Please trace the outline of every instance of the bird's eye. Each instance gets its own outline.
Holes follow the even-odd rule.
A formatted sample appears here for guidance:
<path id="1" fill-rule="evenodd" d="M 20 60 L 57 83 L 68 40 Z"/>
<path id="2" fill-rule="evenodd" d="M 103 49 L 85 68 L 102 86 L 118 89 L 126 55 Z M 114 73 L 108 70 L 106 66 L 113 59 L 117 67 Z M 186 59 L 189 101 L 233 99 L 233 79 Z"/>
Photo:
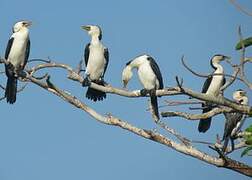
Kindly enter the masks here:
<path id="1" fill-rule="evenodd" d="M 244 92 L 240 92 L 240 96 L 245 96 L 247 94 Z"/>

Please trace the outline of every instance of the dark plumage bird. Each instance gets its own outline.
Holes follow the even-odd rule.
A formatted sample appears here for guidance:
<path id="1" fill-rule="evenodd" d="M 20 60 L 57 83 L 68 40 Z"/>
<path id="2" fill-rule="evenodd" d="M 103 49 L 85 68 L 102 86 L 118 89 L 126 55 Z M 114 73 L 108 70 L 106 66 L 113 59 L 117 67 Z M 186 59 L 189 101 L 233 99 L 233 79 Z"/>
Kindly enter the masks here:
<path id="1" fill-rule="evenodd" d="M 144 88 L 144 89 L 141 90 L 141 94 L 145 96 L 148 92 L 150 94 L 151 102 L 153 110 L 157 121 L 159 118 L 158 105 L 156 93 L 156 90 L 161 89 L 163 89 L 163 82 L 162 75 L 158 66 L 154 59 L 151 56 L 147 55 L 141 55 L 132 60 L 127 63 L 122 73 L 122 80 L 125 88 L 132 77 L 133 76 L 132 69 L 136 68 L 138 72 L 138 76 Z"/>
<path id="2" fill-rule="evenodd" d="M 223 137 L 224 143 L 223 148 L 223 152 L 225 152 L 228 144 L 229 140 L 231 140 L 231 146 L 233 151 L 234 147 L 234 139 L 235 139 L 237 134 L 240 130 L 243 124 L 245 119 L 245 115 L 241 113 L 237 112 L 233 112 L 229 113 L 224 113 L 226 120 L 225 124 Z M 248 105 L 248 97 L 246 96 L 246 92 L 240 89 L 233 93 L 233 99 L 239 104 L 244 105 Z"/>
<path id="3" fill-rule="evenodd" d="M 214 70 L 213 74 L 221 74 L 219 75 L 210 76 L 205 82 L 202 89 L 202 93 L 206 93 L 206 94 L 214 96 L 218 96 L 220 93 L 220 88 L 225 84 L 224 71 L 223 67 L 219 64 L 222 61 L 226 59 L 229 59 L 229 57 L 222 55 L 214 55 L 210 62 L 210 63 Z M 198 126 L 198 131 L 203 133 L 207 131 L 210 127 L 211 123 L 211 118 L 206 118 L 208 119 L 201 119 Z M 203 109 L 203 113 L 205 113 L 212 110 L 212 104 L 208 103 L 204 104 L 202 104 Z"/>
<path id="4" fill-rule="evenodd" d="M 5 58 L 9 63 L 5 65 L 5 72 L 8 79 L 7 78 L 7 83 L 5 91 L 5 95 L 7 102 L 8 103 L 12 104 L 16 102 L 17 85 L 17 81 L 19 72 L 23 70 L 28 60 L 30 49 L 29 29 L 28 28 L 31 24 L 31 22 L 27 21 L 20 21 L 15 24 L 13 28 L 13 33 L 8 42 L 5 54 Z"/>
<path id="5" fill-rule="evenodd" d="M 108 50 L 101 42 L 102 36 L 102 32 L 100 27 L 92 25 L 88 25 L 86 26 L 82 26 L 82 29 L 86 30 L 91 37 L 91 42 L 86 45 L 84 55 L 85 62 L 86 68 L 85 72 L 86 76 L 85 80 L 83 82 L 83 86 L 89 86 L 91 81 L 92 82 L 93 82 L 103 86 L 105 86 L 104 75 L 106 71 L 108 65 L 109 59 L 109 54 Z M 86 97 L 91 100 L 96 101 L 101 101 L 106 98 L 106 93 L 89 87 L 86 93 Z"/>

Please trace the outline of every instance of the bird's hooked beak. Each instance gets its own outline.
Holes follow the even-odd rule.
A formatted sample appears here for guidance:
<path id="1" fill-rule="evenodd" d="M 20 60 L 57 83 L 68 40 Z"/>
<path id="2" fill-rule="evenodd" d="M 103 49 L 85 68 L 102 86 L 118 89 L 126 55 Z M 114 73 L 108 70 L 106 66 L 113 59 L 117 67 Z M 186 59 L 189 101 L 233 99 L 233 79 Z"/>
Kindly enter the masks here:
<path id="1" fill-rule="evenodd" d="M 83 25 L 82 27 L 81 25 L 81 28 L 87 31 L 90 31 L 91 30 L 90 26 Z"/>
<path id="2" fill-rule="evenodd" d="M 228 62 L 231 63 L 231 57 L 229 56 L 225 56 L 224 54 L 223 59 L 224 60 Z"/>
<path id="3" fill-rule="evenodd" d="M 23 23 L 25 27 L 28 27 L 32 25 L 32 22 L 30 21 L 24 21 Z"/>
<path id="4" fill-rule="evenodd" d="M 246 96 L 247 93 L 244 91 L 240 91 L 240 96 L 242 96 L 242 97 Z"/>
<path id="5" fill-rule="evenodd" d="M 132 77 L 133 73 L 132 75 L 131 67 L 130 66 L 126 66 L 123 70 L 122 75 L 123 88 L 126 88 L 128 83 Z"/>

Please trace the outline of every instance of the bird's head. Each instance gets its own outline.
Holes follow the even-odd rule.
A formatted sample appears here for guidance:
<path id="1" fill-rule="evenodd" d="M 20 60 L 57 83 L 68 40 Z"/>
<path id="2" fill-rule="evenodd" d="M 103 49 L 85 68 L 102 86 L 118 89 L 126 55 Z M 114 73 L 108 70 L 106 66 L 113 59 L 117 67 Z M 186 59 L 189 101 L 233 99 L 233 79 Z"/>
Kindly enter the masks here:
<path id="1" fill-rule="evenodd" d="M 99 39 L 100 41 L 102 38 L 102 32 L 100 27 L 99 26 L 91 25 L 84 25 L 82 26 L 81 27 L 81 28 L 87 31 L 89 35 L 93 37 L 93 36 L 97 36 Z"/>
<path id="2" fill-rule="evenodd" d="M 248 99 L 246 91 L 242 90 L 243 89 L 240 89 L 236 90 L 233 94 L 233 98 L 236 102 L 240 104 L 247 105 L 248 103 Z"/>
<path id="3" fill-rule="evenodd" d="M 131 67 L 127 65 L 123 70 L 122 73 L 122 77 L 123 87 L 126 88 L 128 83 L 132 77 L 133 76 L 132 69 Z"/>
<path id="4" fill-rule="evenodd" d="M 20 21 L 14 24 L 16 25 L 13 26 L 13 30 L 14 34 L 16 32 L 22 31 L 20 30 L 26 29 L 33 24 L 32 23 L 31 21 Z"/>
<path id="5" fill-rule="evenodd" d="M 219 63 L 224 60 L 229 61 L 230 61 L 231 57 L 219 54 L 216 54 L 216 56 L 215 54 L 211 60 L 212 63 Z"/>

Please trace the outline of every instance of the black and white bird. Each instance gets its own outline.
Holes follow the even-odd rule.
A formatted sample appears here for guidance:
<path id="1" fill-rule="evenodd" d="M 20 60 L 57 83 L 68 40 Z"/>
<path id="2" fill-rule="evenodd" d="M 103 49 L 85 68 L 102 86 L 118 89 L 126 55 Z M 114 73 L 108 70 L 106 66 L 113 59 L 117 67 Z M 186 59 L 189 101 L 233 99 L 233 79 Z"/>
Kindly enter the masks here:
<path id="1" fill-rule="evenodd" d="M 17 84 L 18 74 L 23 70 L 28 60 L 30 49 L 29 29 L 27 28 L 31 25 L 31 21 L 21 21 L 16 23 L 13 27 L 13 33 L 8 42 L 5 54 L 5 59 L 7 60 L 8 64 L 5 65 L 5 72 L 8 79 L 7 78 L 7 83 L 5 91 L 5 96 L 7 100 L 8 103 L 12 104 L 16 102 Z"/>
<path id="2" fill-rule="evenodd" d="M 100 27 L 99 26 L 89 25 L 85 25 L 87 26 L 82 26 L 81 25 L 82 29 L 86 30 L 91 37 L 91 42 L 86 45 L 84 55 L 86 69 L 85 71 L 86 77 L 83 82 L 83 86 L 89 86 L 91 81 L 92 82 L 93 82 L 103 86 L 105 86 L 104 76 L 108 65 L 109 59 L 109 52 L 107 48 L 103 45 L 101 41 L 102 37 L 102 32 Z M 94 101 L 101 101 L 106 98 L 106 93 L 89 87 L 86 93 L 86 97 Z"/>
<path id="3" fill-rule="evenodd" d="M 157 63 L 155 61 L 151 56 L 147 55 L 141 55 L 132 60 L 127 63 L 125 68 L 123 69 L 122 76 L 122 81 L 125 89 L 132 76 L 133 76 L 132 69 L 136 68 L 138 72 L 138 76 L 142 85 L 143 85 L 144 89 L 141 90 L 141 95 L 145 96 L 148 92 L 149 93 L 151 100 L 151 104 L 157 121 L 159 118 L 158 105 L 156 93 L 156 90 L 161 89 L 163 89 L 163 82 L 162 75 Z"/>
<path id="4" fill-rule="evenodd" d="M 214 70 L 215 71 L 211 74 L 220 74 L 218 75 L 213 75 L 207 78 L 204 84 L 202 89 L 202 93 L 207 93 L 205 94 L 211 95 L 216 97 L 220 95 L 220 88 L 225 84 L 224 71 L 223 67 L 220 64 L 221 61 L 228 59 L 230 59 L 230 57 L 218 54 L 213 56 L 210 62 L 211 65 Z M 205 133 L 210 127 L 211 123 L 211 117 L 206 119 L 201 119 L 198 126 L 198 131 L 201 132 Z M 211 111 L 213 107 L 212 108 L 213 105 L 209 103 L 204 103 L 202 104 L 203 112 L 204 113 Z"/>
<path id="5" fill-rule="evenodd" d="M 224 115 L 226 119 L 224 130 L 223 138 L 224 142 L 223 148 L 223 152 L 225 152 L 230 138 L 231 141 L 231 146 L 233 151 L 234 147 L 234 139 L 235 139 L 238 132 L 240 131 L 245 119 L 246 119 L 246 115 L 243 114 L 238 112 L 232 112 L 230 113 L 224 113 Z M 233 93 L 233 99 L 234 99 L 236 103 L 243 105 L 248 105 L 249 101 L 245 91 L 240 89 Z"/>

